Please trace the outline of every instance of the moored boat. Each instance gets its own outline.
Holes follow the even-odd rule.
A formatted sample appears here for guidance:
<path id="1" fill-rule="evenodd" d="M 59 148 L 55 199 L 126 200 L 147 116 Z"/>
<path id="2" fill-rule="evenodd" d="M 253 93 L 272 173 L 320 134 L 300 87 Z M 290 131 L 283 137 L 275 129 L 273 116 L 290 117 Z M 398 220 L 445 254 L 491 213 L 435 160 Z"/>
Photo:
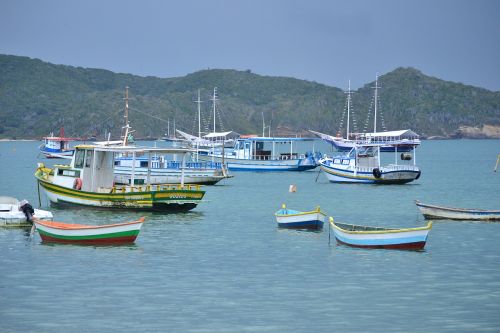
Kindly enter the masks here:
<path id="1" fill-rule="evenodd" d="M 281 209 L 276 212 L 275 215 L 278 226 L 282 228 L 309 229 L 322 229 L 326 215 L 326 214 L 321 211 L 319 206 L 314 210 L 305 212 L 287 209 L 285 204 L 283 204 Z"/>
<path id="2" fill-rule="evenodd" d="M 39 148 L 41 153 L 47 158 L 69 158 L 74 154 L 74 149 L 70 148 L 69 143 L 80 139 L 76 138 L 70 138 L 64 136 L 64 128 L 61 127 L 60 133 L 60 137 L 56 137 L 52 132 L 49 136 L 43 138 L 44 142 Z"/>
<path id="3" fill-rule="evenodd" d="M 428 222 L 427 226 L 412 228 L 392 228 L 374 227 L 334 222 L 331 216 L 329 220 L 330 225 L 333 229 L 335 237 L 338 243 L 348 245 L 353 247 L 370 248 L 401 249 L 416 250 L 420 250 L 424 248 L 430 231 L 432 227 L 432 222 Z"/>
<path id="4" fill-rule="evenodd" d="M 24 200 L 20 202 L 15 198 L 3 196 L 0 196 L 0 226 L 31 226 L 32 222 L 31 221 L 32 217 L 38 218 L 46 220 L 51 220 L 53 217 L 52 213 L 48 211 L 39 209 L 33 209 L 29 203 Z M 31 211 L 33 211 L 33 216 L 31 216 Z"/>
<path id="5" fill-rule="evenodd" d="M 319 161 L 322 172 L 323 171 L 330 182 L 349 183 L 395 184 L 402 184 L 414 181 L 420 177 L 421 171 L 415 164 L 415 150 L 411 153 L 401 153 L 401 155 L 395 154 L 395 163 L 382 166 L 380 158 L 380 144 L 365 144 L 363 145 L 355 145 L 348 154 L 339 154 L 332 157 L 327 157 L 323 158 Z M 397 162 L 400 156 L 401 162 Z"/>
<path id="6" fill-rule="evenodd" d="M 459 208 L 447 207 L 434 205 L 424 204 L 417 200 L 415 202 L 418 208 L 423 215 L 427 219 L 439 219 L 462 220 L 500 220 L 500 210 L 485 210 L 481 209 Z"/>
<path id="7" fill-rule="evenodd" d="M 293 149 L 300 142 L 314 142 L 315 139 L 309 138 L 267 137 L 250 137 L 237 139 L 233 149 L 212 149 L 204 154 L 199 152 L 199 159 L 209 161 L 222 162 L 232 171 L 304 171 L 313 169 L 317 167 L 319 158 L 322 155 L 318 152 L 299 153 Z"/>
<path id="8" fill-rule="evenodd" d="M 114 184 L 114 161 L 115 155 L 123 156 L 128 153 L 133 157 L 137 154 L 146 154 L 150 162 L 152 154 L 167 153 L 183 155 L 183 164 L 187 154 L 194 152 L 188 149 L 160 148 L 146 148 L 122 146 L 116 147 L 110 147 L 91 145 L 80 145 L 75 147 L 75 153 L 72 158 L 70 165 L 55 165 L 53 169 L 47 168 L 40 163 L 35 175 L 40 186 L 45 192 L 51 203 L 64 203 L 105 208 L 162 211 L 187 211 L 195 208 L 202 199 L 205 193 L 198 185 L 184 185 L 184 172 L 181 170 L 180 183 L 175 185 L 152 185 L 150 181 L 150 173 L 146 177 L 146 183 L 139 185 L 135 185 L 135 174 L 132 168 L 131 185 L 120 185 Z"/>
<path id="9" fill-rule="evenodd" d="M 38 231 L 43 242 L 95 245 L 117 244 L 134 243 L 146 218 L 142 217 L 136 221 L 105 225 L 92 225 L 74 224 L 51 221 L 47 221 L 36 219 L 33 221 L 35 226 Z"/>

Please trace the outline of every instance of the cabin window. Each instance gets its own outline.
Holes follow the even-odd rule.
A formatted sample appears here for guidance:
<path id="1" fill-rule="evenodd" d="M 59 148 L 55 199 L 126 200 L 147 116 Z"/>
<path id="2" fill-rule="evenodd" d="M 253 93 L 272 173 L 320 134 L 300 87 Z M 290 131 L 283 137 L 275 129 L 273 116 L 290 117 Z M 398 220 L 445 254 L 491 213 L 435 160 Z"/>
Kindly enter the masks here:
<path id="1" fill-rule="evenodd" d="M 259 151 L 263 150 L 264 148 L 264 142 L 256 142 L 256 150 Z"/>
<path id="2" fill-rule="evenodd" d="M 337 158 L 338 159 L 334 159 L 334 163 L 336 164 L 340 164 L 341 162 L 341 160 Z"/>
<path id="3" fill-rule="evenodd" d="M 87 150 L 85 162 L 85 167 L 90 167 L 92 162 L 93 152 L 92 150 Z"/>
<path id="4" fill-rule="evenodd" d="M 247 142 L 245 144 L 245 149 L 250 149 L 250 144 L 251 143 Z"/>
<path id="5" fill-rule="evenodd" d="M 74 163 L 75 168 L 82 168 L 84 163 L 85 150 L 83 150 L 77 149 L 75 153 L 75 165 Z"/>
<path id="6" fill-rule="evenodd" d="M 349 159 L 343 159 L 342 162 L 343 165 L 349 165 Z"/>
<path id="7" fill-rule="evenodd" d="M 75 170 L 59 169 L 58 170 L 58 175 L 62 176 L 75 177 L 80 177 L 80 171 Z"/>
<path id="8" fill-rule="evenodd" d="M 148 166 L 148 161 L 140 161 L 140 167 L 145 168 L 149 167 Z"/>

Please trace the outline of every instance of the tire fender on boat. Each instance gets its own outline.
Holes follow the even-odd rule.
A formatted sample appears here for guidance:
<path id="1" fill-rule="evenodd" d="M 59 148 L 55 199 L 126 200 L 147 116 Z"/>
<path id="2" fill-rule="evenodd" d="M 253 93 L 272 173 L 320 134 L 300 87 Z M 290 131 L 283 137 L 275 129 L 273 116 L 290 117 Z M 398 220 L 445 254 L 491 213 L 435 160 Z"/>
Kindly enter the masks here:
<path id="1" fill-rule="evenodd" d="M 379 168 L 374 168 L 372 172 L 374 177 L 378 179 L 380 178 L 382 174 L 381 173 L 381 172 Z"/>
<path id="2" fill-rule="evenodd" d="M 81 190 L 82 186 L 82 182 L 81 178 L 76 178 L 74 181 L 73 188 L 77 190 Z"/>

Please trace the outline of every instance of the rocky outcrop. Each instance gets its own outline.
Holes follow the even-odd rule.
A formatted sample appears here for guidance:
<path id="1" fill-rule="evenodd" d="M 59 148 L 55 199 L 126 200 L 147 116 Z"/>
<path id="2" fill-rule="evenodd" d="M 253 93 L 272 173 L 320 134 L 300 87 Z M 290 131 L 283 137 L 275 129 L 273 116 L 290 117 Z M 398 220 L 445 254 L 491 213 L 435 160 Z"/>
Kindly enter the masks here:
<path id="1" fill-rule="evenodd" d="M 462 126 L 454 133 L 453 138 L 463 138 L 484 139 L 500 139 L 500 126 L 492 125 L 483 125 L 482 127 L 478 127 Z"/>

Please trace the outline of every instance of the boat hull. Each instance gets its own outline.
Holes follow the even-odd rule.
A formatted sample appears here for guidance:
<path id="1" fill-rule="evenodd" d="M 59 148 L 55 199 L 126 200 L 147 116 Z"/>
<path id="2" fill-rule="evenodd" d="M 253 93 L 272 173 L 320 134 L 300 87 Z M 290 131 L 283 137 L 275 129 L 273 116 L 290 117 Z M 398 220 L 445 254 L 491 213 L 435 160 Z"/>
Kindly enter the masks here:
<path id="1" fill-rule="evenodd" d="M 323 227 L 326 215 L 320 211 L 302 212 L 295 211 L 289 212 L 291 211 L 284 209 L 280 209 L 275 215 L 278 227 L 282 228 L 303 229 L 320 229 Z"/>
<path id="2" fill-rule="evenodd" d="M 401 168 L 397 169 L 393 168 L 388 168 L 380 167 L 380 177 L 376 178 L 370 169 L 363 170 L 343 169 L 334 167 L 321 163 L 320 165 L 321 169 L 325 174 L 327 178 L 330 182 L 345 183 L 360 183 L 383 184 L 403 184 L 411 182 L 419 178 L 421 172 L 416 168 L 407 168 L 409 169 Z"/>
<path id="3" fill-rule="evenodd" d="M 106 226 L 94 226 L 96 227 L 87 226 L 67 228 L 60 228 L 65 224 L 57 222 L 52 223 L 45 221 L 33 221 L 38 231 L 43 242 L 73 244 L 96 245 L 108 245 L 117 244 L 132 243 L 136 240 L 145 218 L 141 218 L 141 220 L 134 222 L 110 225 Z"/>
<path id="4" fill-rule="evenodd" d="M 418 228 L 398 229 L 393 229 L 366 227 L 345 224 L 337 224 L 330 222 L 332 228 L 336 239 L 338 243 L 354 247 L 367 248 L 403 249 L 416 250 L 420 250 L 424 248 L 428 237 L 428 234 L 432 227 L 432 222 L 429 222 L 427 226 Z M 366 231 L 357 230 L 365 227 Z"/>
<path id="5" fill-rule="evenodd" d="M 159 185 L 147 187 L 145 186 L 133 187 L 139 189 L 150 189 L 148 190 L 133 192 L 127 192 L 121 191 L 118 187 L 115 192 L 105 193 L 87 192 L 61 186 L 37 178 L 41 187 L 45 192 L 48 198 L 51 203 L 63 203 L 95 207 L 118 209 L 136 210 L 159 211 L 188 211 L 196 207 L 203 197 L 206 192 L 199 190 L 191 190 L 188 185 L 183 188 L 179 186 L 165 186 Z"/>
<path id="6" fill-rule="evenodd" d="M 229 170 L 234 171 L 304 171 L 311 170 L 317 167 L 316 163 L 311 163 L 307 158 L 301 159 L 275 160 L 258 160 L 246 159 L 224 158 L 224 162 Z M 199 158 L 210 162 L 212 159 L 217 162 L 222 162 L 222 158 L 217 156 L 203 155 L 199 155 Z"/>
<path id="7" fill-rule="evenodd" d="M 461 220 L 472 220 L 495 221 L 500 221 L 500 210 L 489 210 L 467 209 L 456 208 L 431 205 L 421 203 L 417 201 L 416 204 L 419 209 L 426 219 L 438 219 Z"/>

